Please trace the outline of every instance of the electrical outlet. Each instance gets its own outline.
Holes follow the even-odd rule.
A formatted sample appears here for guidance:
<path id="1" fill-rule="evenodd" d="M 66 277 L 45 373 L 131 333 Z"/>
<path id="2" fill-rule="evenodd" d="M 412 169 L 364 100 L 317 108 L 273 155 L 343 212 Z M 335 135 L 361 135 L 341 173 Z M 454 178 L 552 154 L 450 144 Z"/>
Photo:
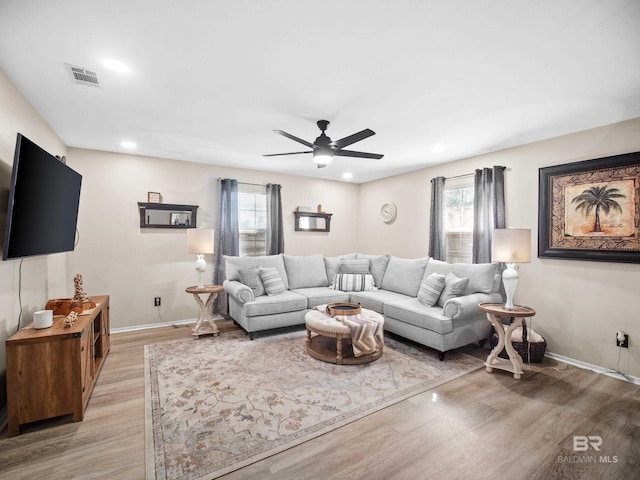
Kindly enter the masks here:
<path id="1" fill-rule="evenodd" d="M 161 297 L 155 297 L 154 300 L 154 306 L 158 307 L 161 306 Z"/>
<path id="2" fill-rule="evenodd" d="M 628 334 L 624 334 L 624 340 L 621 341 L 616 334 L 616 345 L 619 347 L 625 348 L 629 348 L 629 336 Z"/>

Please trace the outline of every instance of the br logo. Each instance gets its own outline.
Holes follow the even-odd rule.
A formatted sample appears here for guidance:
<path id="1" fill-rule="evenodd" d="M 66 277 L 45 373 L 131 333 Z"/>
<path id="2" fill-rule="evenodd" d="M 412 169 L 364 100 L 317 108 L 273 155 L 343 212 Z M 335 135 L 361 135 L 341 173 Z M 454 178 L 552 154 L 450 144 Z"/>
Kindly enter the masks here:
<path id="1" fill-rule="evenodd" d="M 602 444 L 602 438 L 599 436 L 573 436 L 573 451 L 588 451 L 590 447 L 596 451 L 600 451 L 600 447 Z"/>

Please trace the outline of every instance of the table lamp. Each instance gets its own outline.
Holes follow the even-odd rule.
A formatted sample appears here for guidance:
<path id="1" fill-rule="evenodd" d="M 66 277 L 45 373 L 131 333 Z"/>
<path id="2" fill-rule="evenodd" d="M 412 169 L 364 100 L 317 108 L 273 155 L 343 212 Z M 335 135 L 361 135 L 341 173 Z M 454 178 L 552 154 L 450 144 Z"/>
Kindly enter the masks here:
<path id="1" fill-rule="evenodd" d="M 187 230 L 188 253 L 197 254 L 196 266 L 196 270 L 199 274 L 198 288 L 203 288 L 203 275 L 206 269 L 206 262 L 204 259 L 204 254 L 214 254 L 214 229 L 198 229 L 194 228 Z"/>
<path id="2" fill-rule="evenodd" d="M 507 298 L 505 308 L 509 310 L 514 310 L 513 298 L 518 280 L 518 274 L 514 267 L 516 263 L 529 263 L 531 251 L 531 229 L 509 229 L 494 229 L 492 240 L 492 261 L 504 262 L 507 266 L 502 275 L 503 282 Z"/>

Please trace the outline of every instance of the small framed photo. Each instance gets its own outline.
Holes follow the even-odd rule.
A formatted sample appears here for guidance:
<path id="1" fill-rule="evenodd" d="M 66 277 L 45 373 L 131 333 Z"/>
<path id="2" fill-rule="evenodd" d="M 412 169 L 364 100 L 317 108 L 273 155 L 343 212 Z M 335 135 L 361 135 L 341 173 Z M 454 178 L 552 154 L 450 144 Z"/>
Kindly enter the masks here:
<path id="1" fill-rule="evenodd" d="M 190 226 L 191 216 L 190 212 L 170 212 L 170 224 L 173 226 Z"/>
<path id="2" fill-rule="evenodd" d="M 162 203 L 162 195 L 158 192 L 148 192 L 148 203 Z"/>

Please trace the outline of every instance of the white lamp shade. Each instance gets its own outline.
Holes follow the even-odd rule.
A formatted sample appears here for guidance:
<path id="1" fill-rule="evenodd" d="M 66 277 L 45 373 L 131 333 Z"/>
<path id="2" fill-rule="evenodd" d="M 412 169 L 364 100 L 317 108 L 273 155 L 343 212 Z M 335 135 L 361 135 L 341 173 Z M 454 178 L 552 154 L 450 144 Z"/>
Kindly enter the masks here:
<path id="1" fill-rule="evenodd" d="M 199 229 L 193 228 L 187 230 L 188 253 L 195 254 L 210 254 L 214 253 L 214 229 Z"/>
<path id="2" fill-rule="evenodd" d="M 492 240 L 492 261 L 508 263 L 529 263 L 531 255 L 531 229 L 510 229 L 494 229 Z"/>

